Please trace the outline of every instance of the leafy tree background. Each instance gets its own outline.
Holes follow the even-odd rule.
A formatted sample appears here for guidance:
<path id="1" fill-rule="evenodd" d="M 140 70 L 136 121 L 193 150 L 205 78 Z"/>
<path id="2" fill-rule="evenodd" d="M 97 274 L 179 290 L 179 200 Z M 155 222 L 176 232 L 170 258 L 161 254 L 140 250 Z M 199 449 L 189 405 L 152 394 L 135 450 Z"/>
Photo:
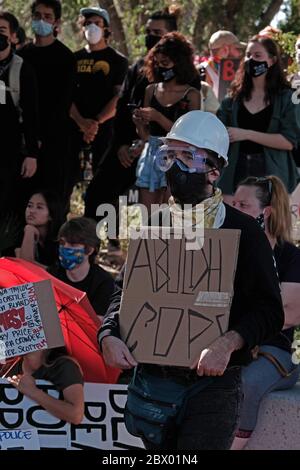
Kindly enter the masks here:
<path id="1" fill-rule="evenodd" d="M 180 30 L 190 38 L 200 53 L 205 52 L 210 34 L 219 29 L 226 29 L 231 31 L 244 41 L 270 23 L 281 7 L 285 10 L 286 18 L 279 26 L 286 33 L 295 33 L 282 37 L 282 45 L 292 51 L 295 35 L 300 34 L 300 0 L 175 0 L 150 0 L 103 0 L 99 2 L 91 0 L 62 0 L 63 11 L 62 40 L 74 51 L 82 46 L 82 38 L 78 29 L 77 23 L 80 7 L 99 4 L 108 10 L 111 16 L 112 44 L 133 60 L 144 53 L 144 25 L 149 13 L 174 3 L 182 8 L 179 24 Z M 15 0 L 0 0 L 0 7 L 14 13 L 18 17 L 30 37 L 30 9 L 31 1 Z"/>

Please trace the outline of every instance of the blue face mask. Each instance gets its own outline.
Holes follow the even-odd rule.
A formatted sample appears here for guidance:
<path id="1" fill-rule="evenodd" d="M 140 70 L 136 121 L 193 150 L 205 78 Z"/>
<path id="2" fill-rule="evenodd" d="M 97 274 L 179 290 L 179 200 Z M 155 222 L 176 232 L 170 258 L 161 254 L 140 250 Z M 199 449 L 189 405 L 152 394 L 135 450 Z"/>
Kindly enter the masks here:
<path id="1" fill-rule="evenodd" d="M 59 245 L 59 257 L 60 263 L 63 268 L 67 270 L 71 270 L 75 267 L 80 264 L 84 261 L 85 252 L 85 248 L 73 248 L 65 247 L 61 245 L 60 247 Z"/>
<path id="2" fill-rule="evenodd" d="M 39 36 L 45 37 L 53 33 L 53 25 L 43 20 L 32 20 L 32 29 L 35 34 Z"/>

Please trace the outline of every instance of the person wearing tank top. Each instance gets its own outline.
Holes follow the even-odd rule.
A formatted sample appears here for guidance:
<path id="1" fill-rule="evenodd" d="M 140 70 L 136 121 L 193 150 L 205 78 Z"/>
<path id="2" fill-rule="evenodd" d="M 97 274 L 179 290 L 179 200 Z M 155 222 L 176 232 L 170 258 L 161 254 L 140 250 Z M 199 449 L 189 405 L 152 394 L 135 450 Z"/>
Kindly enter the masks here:
<path id="1" fill-rule="evenodd" d="M 177 32 L 172 32 L 166 34 L 148 54 L 145 61 L 145 72 L 148 79 L 151 83 L 146 89 L 144 100 L 144 106 L 135 110 L 133 117 L 140 138 L 145 142 L 145 146 L 137 166 L 137 180 L 136 184 L 140 189 L 140 202 L 150 209 L 151 204 L 159 204 L 167 202 L 169 194 L 165 174 L 155 165 L 154 158 L 159 147 L 162 143 L 160 138 L 165 136 L 177 119 L 188 111 L 200 109 L 200 91 L 191 86 L 197 79 L 198 74 L 193 62 L 193 49 L 191 45 L 183 35 Z"/>

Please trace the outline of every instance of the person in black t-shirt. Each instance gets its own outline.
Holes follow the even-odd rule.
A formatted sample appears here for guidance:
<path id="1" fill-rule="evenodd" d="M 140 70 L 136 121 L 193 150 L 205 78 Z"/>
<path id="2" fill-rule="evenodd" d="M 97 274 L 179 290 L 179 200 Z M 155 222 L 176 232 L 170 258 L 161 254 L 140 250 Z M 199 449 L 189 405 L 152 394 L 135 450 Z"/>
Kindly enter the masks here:
<path id="1" fill-rule="evenodd" d="M 68 355 L 64 347 L 50 349 L 32 352 L 25 355 L 10 369 L 4 375 L 7 379 L 17 390 L 37 403 L 48 412 L 59 419 L 76 425 L 81 423 L 84 413 L 83 374 L 80 366 L 75 359 Z M 36 386 L 34 379 L 47 380 L 53 383 L 57 389 L 62 394 L 62 398 L 54 398 Z"/>
<path id="2" fill-rule="evenodd" d="M 100 164 L 112 136 L 112 125 L 120 90 L 128 68 L 128 61 L 123 55 L 108 45 L 107 41 L 110 34 L 109 28 L 110 22 L 108 11 L 98 7 L 80 9 L 82 29 L 87 42 L 87 46 L 75 53 L 77 73 L 76 78 L 76 85 L 71 112 L 71 117 L 75 121 L 77 134 L 77 154 L 80 147 L 91 144 L 93 156 L 93 171 Z"/>
<path id="3" fill-rule="evenodd" d="M 96 233 L 96 222 L 91 219 L 80 217 L 72 219 L 67 222 L 60 228 L 58 236 L 59 242 L 59 255 L 60 267 L 54 267 L 49 270 L 51 274 L 55 276 L 64 282 L 80 290 L 86 292 L 88 298 L 97 315 L 101 316 L 105 314 L 110 302 L 110 298 L 115 289 L 115 284 L 113 279 L 110 274 L 94 263 L 95 258 L 99 244 L 99 240 Z"/>
<path id="4" fill-rule="evenodd" d="M 1 134 L 0 151 L 1 155 L 0 166 L 0 213 L 8 212 L 17 208 L 18 199 L 22 197 L 18 190 L 20 179 L 31 179 L 35 173 L 37 168 L 38 149 L 37 128 L 38 119 L 37 100 L 37 87 L 36 78 L 30 65 L 15 55 L 12 45 L 16 39 L 16 35 L 19 25 L 17 20 L 10 12 L 0 12 L 0 83 L 0 112 Z M 22 142 L 24 136 L 24 144 Z"/>
<path id="5" fill-rule="evenodd" d="M 248 366 L 243 368 L 242 374 L 244 393 L 244 399 L 239 427 L 233 445 L 233 449 L 238 450 L 245 446 L 255 427 L 260 404 L 263 397 L 272 390 L 280 390 L 290 388 L 295 384 L 298 378 L 300 368 L 293 363 L 291 352 L 291 347 L 293 340 L 295 326 L 299 325 L 300 319 L 299 305 L 300 301 L 300 250 L 291 243 L 291 218 L 288 195 L 281 180 L 275 176 L 268 176 L 264 178 L 249 177 L 240 183 L 235 194 L 233 204 L 236 208 L 255 218 L 265 231 L 273 250 L 280 282 L 285 315 L 285 322 L 282 332 L 274 338 L 270 338 L 265 344 L 255 349 L 254 354 L 257 359 Z"/>
<path id="6" fill-rule="evenodd" d="M 73 53 L 61 42 L 56 38 L 61 18 L 61 2 L 57 0 L 37 0 L 31 5 L 32 17 L 32 28 L 35 35 L 34 42 L 23 47 L 19 54 L 30 63 L 36 73 L 38 84 L 39 112 L 40 116 L 39 125 L 39 133 L 41 161 L 36 177 L 28 191 L 29 195 L 39 188 L 45 188 L 50 189 L 58 193 L 62 201 L 63 205 L 67 206 L 72 189 L 75 182 L 70 157 L 70 127 L 69 112 L 72 101 L 72 96 L 75 80 L 75 61 Z"/>

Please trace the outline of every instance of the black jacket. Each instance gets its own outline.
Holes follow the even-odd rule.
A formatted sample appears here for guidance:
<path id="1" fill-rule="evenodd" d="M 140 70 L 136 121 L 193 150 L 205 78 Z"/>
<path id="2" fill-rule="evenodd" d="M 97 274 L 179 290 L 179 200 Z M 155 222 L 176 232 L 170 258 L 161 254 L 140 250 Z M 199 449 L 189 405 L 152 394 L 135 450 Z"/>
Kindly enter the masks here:
<path id="1" fill-rule="evenodd" d="M 250 350 L 255 346 L 266 342 L 281 331 L 284 321 L 284 315 L 280 292 L 278 279 L 271 247 L 264 233 L 254 219 L 225 204 L 226 208 L 226 215 L 223 225 L 219 228 L 226 229 L 240 229 L 241 233 L 237 266 L 234 284 L 234 294 L 231 307 L 229 322 L 229 330 L 235 330 L 241 335 L 245 342 L 243 349 L 233 352 L 229 365 L 246 364 L 251 359 Z M 113 294 L 108 311 L 98 335 L 99 344 L 109 329 L 111 335 L 119 337 L 119 311 L 122 291 L 120 289 Z"/>

